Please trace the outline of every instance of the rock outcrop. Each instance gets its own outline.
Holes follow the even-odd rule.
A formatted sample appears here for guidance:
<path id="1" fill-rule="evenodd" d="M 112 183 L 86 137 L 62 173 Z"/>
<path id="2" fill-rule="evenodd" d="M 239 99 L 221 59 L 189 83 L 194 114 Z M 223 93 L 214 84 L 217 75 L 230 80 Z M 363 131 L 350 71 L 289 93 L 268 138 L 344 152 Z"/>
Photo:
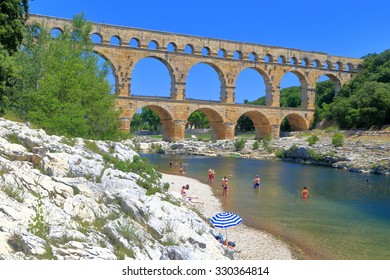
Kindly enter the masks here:
<path id="1" fill-rule="evenodd" d="M 136 152 L 121 143 L 72 139 L 47 134 L 42 130 L 32 129 L 28 124 L 18 123 L 0 119 L 0 259 L 135 259 L 139 260 L 178 259 L 226 259 L 223 248 L 217 243 L 212 235 L 209 223 L 189 208 L 181 200 L 168 195 L 156 172 L 149 173 L 139 160 Z"/>

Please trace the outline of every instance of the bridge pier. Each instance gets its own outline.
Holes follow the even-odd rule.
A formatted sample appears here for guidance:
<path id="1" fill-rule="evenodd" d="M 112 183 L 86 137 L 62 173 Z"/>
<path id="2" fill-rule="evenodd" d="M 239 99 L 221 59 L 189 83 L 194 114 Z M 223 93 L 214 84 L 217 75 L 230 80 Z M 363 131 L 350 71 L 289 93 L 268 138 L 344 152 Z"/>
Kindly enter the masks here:
<path id="1" fill-rule="evenodd" d="M 271 138 L 274 139 L 279 139 L 280 137 L 280 125 L 276 124 L 277 125 L 271 125 Z"/>
<path id="2" fill-rule="evenodd" d="M 163 133 L 162 138 L 163 136 L 163 141 L 172 142 L 173 142 L 186 139 L 185 138 L 185 125 L 187 121 L 185 120 L 162 120 L 162 127 Z"/>

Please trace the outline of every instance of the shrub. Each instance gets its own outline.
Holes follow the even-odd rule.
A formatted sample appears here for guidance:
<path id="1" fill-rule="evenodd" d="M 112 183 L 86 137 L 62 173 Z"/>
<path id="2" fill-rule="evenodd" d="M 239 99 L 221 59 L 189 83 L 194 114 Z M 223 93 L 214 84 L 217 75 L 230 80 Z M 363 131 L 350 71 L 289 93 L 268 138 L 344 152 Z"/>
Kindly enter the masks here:
<path id="1" fill-rule="evenodd" d="M 307 139 L 310 146 L 313 145 L 318 141 L 319 141 L 319 137 L 315 134 L 312 135 L 307 138 L 309 139 Z"/>
<path id="2" fill-rule="evenodd" d="M 243 139 L 236 139 L 234 143 L 234 147 L 236 151 L 238 151 L 242 150 L 245 146 L 246 141 Z"/>
<path id="3" fill-rule="evenodd" d="M 275 151 L 275 153 L 276 157 L 281 158 L 285 158 L 286 156 L 286 151 L 283 149 L 279 149 Z"/>
<path id="4" fill-rule="evenodd" d="M 339 147 L 344 145 L 344 135 L 341 133 L 338 132 L 334 134 L 332 138 L 332 143 L 335 147 Z"/>
<path id="5" fill-rule="evenodd" d="M 253 144 L 252 149 L 255 150 L 259 149 L 259 142 L 256 140 Z"/>
<path id="6" fill-rule="evenodd" d="M 270 143 L 272 138 L 270 134 L 266 134 L 263 139 L 263 145 L 264 149 L 268 150 Z"/>
<path id="7" fill-rule="evenodd" d="M 35 208 L 35 217 L 34 217 L 29 221 L 28 226 L 28 231 L 35 235 L 45 239 L 47 236 L 49 229 L 47 225 L 44 220 L 43 208 L 43 204 L 41 196 L 39 194 L 38 199 L 38 203 L 36 207 Z"/>

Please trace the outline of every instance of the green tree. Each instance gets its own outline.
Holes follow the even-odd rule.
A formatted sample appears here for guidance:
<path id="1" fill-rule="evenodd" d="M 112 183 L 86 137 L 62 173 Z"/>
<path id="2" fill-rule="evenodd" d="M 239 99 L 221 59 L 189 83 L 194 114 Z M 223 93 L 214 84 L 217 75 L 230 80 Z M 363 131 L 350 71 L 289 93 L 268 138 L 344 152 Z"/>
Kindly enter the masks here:
<path id="1" fill-rule="evenodd" d="M 198 110 L 196 110 L 189 116 L 188 120 L 191 124 L 195 125 L 195 128 L 209 128 L 209 122 L 207 116 L 202 112 Z"/>
<path id="2" fill-rule="evenodd" d="M 0 44 L 11 54 L 17 51 L 23 39 L 24 27 L 28 17 L 29 8 L 28 4 L 28 0 L 2 0 L 0 3 Z"/>
<path id="3" fill-rule="evenodd" d="M 156 131 L 160 130 L 161 126 L 161 122 L 159 116 L 153 111 L 149 108 L 146 107 L 142 108 L 142 113 L 140 114 L 140 118 L 141 116 L 143 127 L 142 125 L 141 129 L 147 129 L 152 131 Z M 144 125 L 146 124 L 147 126 L 145 127 Z"/>
<path id="4" fill-rule="evenodd" d="M 23 118 L 44 128 L 50 133 L 97 139 L 115 139 L 119 134 L 119 123 L 118 112 L 114 110 L 115 96 L 109 94 L 111 87 L 107 79 L 108 67 L 99 68 L 98 57 L 93 51 L 93 46 L 90 37 L 92 27 L 85 19 L 83 15 L 74 16 L 72 27 L 66 29 L 57 39 L 53 39 L 49 31 L 44 26 L 30 26 L 26 35 L 25 45 L 18 54 L 17 62 L 21 67 L 21 79 L 17 80 L 13 91 L 10 95 L 10 109 L 15 111 Z"/>
<path id="5" fill-rule="evenodd" d="M 1 0 L 0 5 L 0 114 L 4 113 L 5 102 L 6 98 L 5 95 L 8 88 L 12 86 L 15 79 L 16 79 L 18 70 L 14 60 L 13 55 L 18 49 L 23 39 L 24 26 L 28 16 L 28 1 L 24 0 L 20 1 L 16 0 Z"/>

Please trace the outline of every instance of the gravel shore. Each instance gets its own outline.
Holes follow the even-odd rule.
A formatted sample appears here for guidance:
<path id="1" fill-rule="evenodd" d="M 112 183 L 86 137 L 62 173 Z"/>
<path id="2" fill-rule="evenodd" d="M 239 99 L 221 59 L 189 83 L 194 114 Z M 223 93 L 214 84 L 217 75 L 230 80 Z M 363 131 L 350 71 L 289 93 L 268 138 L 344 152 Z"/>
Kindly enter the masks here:
<path id="1" fill-rule="evenodd" d="M 228 229 L 228 239 L 236 242 L 236 259 L 245 260 L 286 260 L 295 259 L 288 245 L 265 232 L 245 226 L 245 220 L 242 224 Z M 170 188 L 169 190 L 175 197 L 180 196 L 180 191 L 182 186 L 188 184 L 190 185 L 189 196 L 198 197 L 198 200 L 203 203 L 192 203 L 191 206 L 193 206 L 207 218 L 211 217 L 215 214 L 223 211 L 220 201 L 214 196 L 209 186 L 209 185 L 202 183 L 195 179 L 189 177 L 166 174 L 163 174 L 162 181 L 170 184 Z M 224 230 L 218 229 L 217 230 L 224 234 Z"/>

